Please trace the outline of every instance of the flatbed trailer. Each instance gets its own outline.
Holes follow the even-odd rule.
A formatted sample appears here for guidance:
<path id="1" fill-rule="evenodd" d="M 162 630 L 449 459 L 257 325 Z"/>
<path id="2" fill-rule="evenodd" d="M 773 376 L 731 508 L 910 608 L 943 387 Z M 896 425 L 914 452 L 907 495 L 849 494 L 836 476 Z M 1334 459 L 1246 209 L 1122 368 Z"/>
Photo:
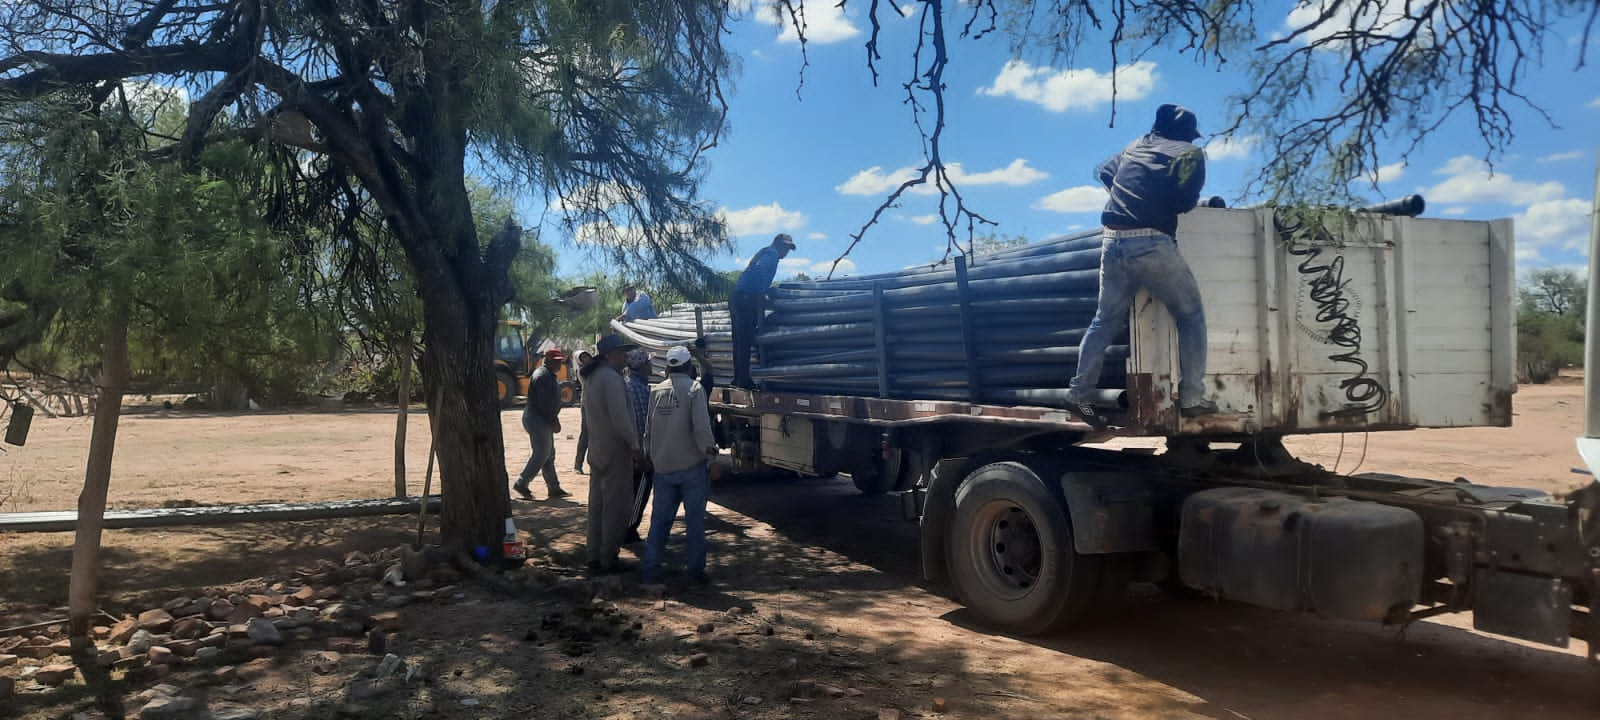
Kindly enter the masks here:
<path id="1" fill-rule="evenodd" d="M 848 474 L 864 493 L 899 492 L 906 518 L 920 523 L 923 573 L 930 582 L 950 584 L 958 598 L 991 627 L 1031 635 L 1079 624 L 1118 602 L 1132 581 L 1147 581 L 1277 610 L 1398 625 L 1445 613 L 1471 612 L 1478 630 L 1561 647 L 1575 638 L 1587 641 L 1590 661 L 1600 660 L 1600 615 L 1591 610 L 1600 589 L 1600 490 L 1593 484 L 1563 500 L 1535 490 L 1367 473 L 1344 476 L 1296 459 L 1283 447 L 1281 433 L 1170 435 L 1165 451 L 1085 447 L 1136 426 L 1137 408 L 1111 414 L 1105 426 L 1053 408 L 717 388 L 711 395 L 712 409 L 738 472 L 778 468 L 810 475 Z"/>

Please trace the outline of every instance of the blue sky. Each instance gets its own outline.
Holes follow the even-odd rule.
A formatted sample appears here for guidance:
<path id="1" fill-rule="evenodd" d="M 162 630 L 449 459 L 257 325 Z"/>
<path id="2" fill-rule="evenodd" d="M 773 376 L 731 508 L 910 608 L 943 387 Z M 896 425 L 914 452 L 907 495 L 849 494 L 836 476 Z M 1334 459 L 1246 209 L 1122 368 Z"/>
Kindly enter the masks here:
<path id="1" fill-rule="evenodd" d="M 779 275 L 824 272 L 906 171 L 921 164 L 920 142 L 903 99 L 916 20 L 886 21 L 878 88 L 864 64 L 868 27 L 861 2 L 841 13 L 829 2 L 808 2 L 810 65 L 800 88 L 801 53 L 790 31 L 760 12 L 745 13 L 727 40 L 743 66 L 731 83 L 729 130 L 712 154 L 702 196 L 725 213 L 735 249 L 712 264 L 734 270 L 777 232 L 790 232 L 799 245 Z M 959 164 L 958 181 L 970 207 L 1000 224 L 993 232 L 1036 240 L 1096 225 L 1104 195 L 1091 178 L 1092 167 L 1146 130 L 1158 104 L 1176 101 L 1197 111 L 1203 132 L 1221 127 L 1229 113 L 1225 97 L 1242 83 L 1242 68 L 1207 69 L 1177 55 L 1156 53 L 1120 69 L 1113 128 L 1109 52 L 1097 44 L 1080 49 L 1070 66 L 1046 57 L 1016 57 L 1003 37 L 979 40 L 952 40 L 947 74 L 948 126 L 945 138 L 945 160 Z M 1547 39 L 1542 67 L 1527 76 L 1524 92 L 1554 118 L 1555 128 L 1533 111 L 1515 111 L 1517 137 L 1491 173 L 1482 160 L 1487 150 L 1465 115 L 1430 136 L 1405 165 L 1400 162 L 1401 142 L 1381 149 L 1380 193 L 1385 199 L 1417 191 L 1427 197 L 1429 217 L 1515 218 L 1521 268 L 1583 263 L 1600 132 L 1600 39 L 1591 40 L 1589 67 L 1575 71 L 1579 37 Z M 946 243 L 935 218 L 937 196 L 910 196 L 867 235 L 842 269 L 870 273 L 938 259 Z M 1250 137 L 1222 143 L 1208 137 L 1208 194 L 1235 200 L 1257 160 Z M 581 249 L 560 238 L 553 221 L 544 235 L 558 247 L 563 274 L 601 269 Z M 1283 30 L 1289 27 L 1291 5 L 1282 4 Z"/>

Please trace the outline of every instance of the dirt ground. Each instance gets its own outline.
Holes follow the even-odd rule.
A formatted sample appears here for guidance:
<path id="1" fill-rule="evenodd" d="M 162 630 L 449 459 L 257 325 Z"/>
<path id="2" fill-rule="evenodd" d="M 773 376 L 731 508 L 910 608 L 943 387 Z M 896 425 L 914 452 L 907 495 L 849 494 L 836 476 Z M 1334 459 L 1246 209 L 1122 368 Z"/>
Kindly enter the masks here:
<path id="1" fill-rule="evenodd" d="M 509 599 L 468 583 L 406 608 L 402 656 L 428 680 L 367 709 L 367 717 L 874 718 L 886 707 L 910 717 L 991 718 L 1593 718 L 1600 712 L 1600 685 L 1580 654 L 1480 635 L 1458 616 L 1416 624 L 1402 635 L 1377 626 L 1324 621 L 1168 595 L 1137 586 L 1127 609 L 1088 628 L 1048 638 L 1017 639 L 984 631 L 957 604 L 920 583 L 915 527 L 900 520 L 896 498 L 861 498 L 846 481 L 733 478 L 715 487 L 711 522 L 713 589 L 695 592 L 672 584 L 664 601 L 630 583 L 608 591 L 607 611 L 637 626 L 636 637 L 599 637 L 579 644 L 552 636 L 551 617 L 583 605 L 559 598 Z M 113 507 L 383 497 L 393 493 L 393 409 L 228 415 L 156 410 L 135 412 L 122 421 L 112 489 Z M 105 608 L 115 614 L 207 590 L 247 589 L 290 578 L 296 568 L 409 541 L 417 529 L 413 517 L 106 533 Z M 1566 385 L 1522 388 L 1514 427 L 1299 438 L 1290 445 L 1303 459 L 1327 466 L 1563 490 L 1582 484 L 1573 443 L 1581 422 L 1581 387 Z M 6 511 L 70 508 L 74 505 L 91 423 L 86 419 L 38 420 L 28 445 L 0 453 L 0 494 Z M 227 700 L 263 709 L 263 717 L 331 717 L 353 672 L 374 659 L 344 655 L 335 673 L 312 672 L 314 647 L 291 647 L 230 691 Z M 0 534 L 0 628 L 51 616 L 65 599 L 71 535 Z M 538 568 L 557 578 L 579 577 L 587 476 L 572 472 L 575 433 L 558 436 L 559 467 L 570 498 L 513 503 Z M 66 717 L 89 706 L 85 694 L 69 686 L 49 694 L 19 694 L 14 710 L 28 718 Z M 414 415 L 408 457 L 412 493 L 420 488 L 427 449 L 421 415 Z M 503 414 L 512 472 L 526 459 L 516 411 Z M 695 653 L 706 653 L 706 667 L 683 666 Z M 933 712 L 935 697 L 946 700 L 946 713 Z"/>

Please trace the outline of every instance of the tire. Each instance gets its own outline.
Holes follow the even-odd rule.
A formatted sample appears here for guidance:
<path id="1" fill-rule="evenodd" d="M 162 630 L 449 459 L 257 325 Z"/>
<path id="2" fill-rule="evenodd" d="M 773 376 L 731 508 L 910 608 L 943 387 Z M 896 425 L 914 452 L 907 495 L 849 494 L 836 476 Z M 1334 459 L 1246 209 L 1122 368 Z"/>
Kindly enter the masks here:
<path id="1" fill-rule="evenodd" d="M 516 380 L 512 373 L 504 369 L 498 369 L 496 373 L 497 385 L 497 400 L 501 408 L 507 408 L 513 405 L 516 395 Z"/>
<path id="2" fill-rule="evenodd" d="M 579 399 L 579 393 L 578 384 L 569 381 L 558 384 L 558 398 L 559 402 L 562 407 L 570 407 L 576 405 Z"/>
<path id="3" fill-rule="evenodd" d="M 1014 462 L 999 462 L 980 467 L 964 480 L 955 497 L 955 511 L 950 524 L 948 559 L 951 580 L 958 598 L 988 626 L 1019 635 L 1034 635 L 1071 625 L 1084 619 L 1094 607 L 1104 570 L 1102 556 L 1077 554 L 1073 548 L 1071 525 L 1063 501 L 1027 466 Z"/>

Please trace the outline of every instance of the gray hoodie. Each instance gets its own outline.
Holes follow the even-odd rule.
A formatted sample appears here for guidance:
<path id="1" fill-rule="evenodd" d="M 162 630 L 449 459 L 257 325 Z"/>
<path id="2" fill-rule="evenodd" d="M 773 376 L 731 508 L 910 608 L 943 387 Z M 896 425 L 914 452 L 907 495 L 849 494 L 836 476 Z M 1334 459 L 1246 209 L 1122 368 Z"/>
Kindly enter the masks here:
<path id="1" fill-rule="evenodd" d="M 699 383 L 684 373 L 672 373 L 652 388 L 645 437 L 645 446 L 656 471 L 668 473 L 686 470 L 707 461 L 707 451 L 716 447 L 712 432 L 706 395 Z"/>

